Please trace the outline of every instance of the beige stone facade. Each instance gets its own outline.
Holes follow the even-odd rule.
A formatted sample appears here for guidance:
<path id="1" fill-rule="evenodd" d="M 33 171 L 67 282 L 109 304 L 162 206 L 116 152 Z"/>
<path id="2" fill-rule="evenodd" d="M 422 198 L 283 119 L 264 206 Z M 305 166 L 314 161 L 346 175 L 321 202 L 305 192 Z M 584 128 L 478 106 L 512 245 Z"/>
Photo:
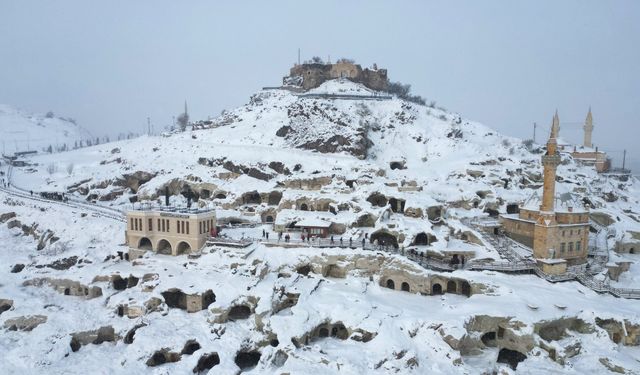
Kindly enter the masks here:
<path id="1" fill-rule="evenodd" d="M 216 216 L 214 210 L 184 210 L 164 209 L 148 210 L 132 210 L 127 212 L 127 229 L 125 233 L 127 245 L 138 255 L 145 251 L 151 251 L 163 254 L 174 255 L 189 253 L 200 250 L 205 244 L 207 239 L 211 232 L 216 226 Z"/>
<path id="2" fill-rule="evenodd" d="M 544 185 L 541 199 L 536 194 L 515 214 L 501 215 L 501 221 L 504 229 L 511 238 L 533 249 L 533 256 L 538 259 L 563 259 L 572 264 L 584 262 L 588 254 L 589 216 L 588 210 L 584 208 L 581 202 L 574 200 L 571 194 L 564 194 L 558 197 L 555 191 L 556 169 L 561 162 L 554 135 L 558 133 L 559 122 L 556 115 L 552 124 L 551 136 L 547 144 L 547 152 L 542 158 L 544 173 Z M 556 272 L 558 267 L 554 262 L 552 266 L 546 267 Z M 540 206 L 535 207 L 539 200 Z"/>
<path id="3" fill-rule="evenodd" d="M 579 148 L 574 148 L 574 150 L 571 154 L 575 160 L 579 163 L 583 165 L 593 166 L 597 172 L 602 173 L 609 171 L 611 167 L 611 161 L 605 152 L 600 151 L 596 148 L 595 150 L 591 149 Z"/>

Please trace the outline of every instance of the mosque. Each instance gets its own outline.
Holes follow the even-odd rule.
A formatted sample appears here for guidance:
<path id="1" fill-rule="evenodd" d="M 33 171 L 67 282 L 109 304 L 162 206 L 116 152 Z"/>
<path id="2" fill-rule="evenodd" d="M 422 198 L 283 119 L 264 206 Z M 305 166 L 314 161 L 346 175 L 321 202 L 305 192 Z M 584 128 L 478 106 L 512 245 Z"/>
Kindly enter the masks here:
<path id="1" fill-rule="evenodd" d="M 557 112 L 553 120 L 550 137 L 547 143 L 546 152 L 542 157 L 544 180 L 541 198 L 537 191 L 521 206 L 518 213 L 500 215 L 502 226 L 508 236 L 533 250 L 533 255 L 539 262 L 556 264 L 565 266 L 585 263 L 588 252 L 588 239 L 590 226 L 588 209 L 570 193 L 556 194 L 556 170 L 561 161 L 560 152 L 557 140 L 559 129 Z"/>

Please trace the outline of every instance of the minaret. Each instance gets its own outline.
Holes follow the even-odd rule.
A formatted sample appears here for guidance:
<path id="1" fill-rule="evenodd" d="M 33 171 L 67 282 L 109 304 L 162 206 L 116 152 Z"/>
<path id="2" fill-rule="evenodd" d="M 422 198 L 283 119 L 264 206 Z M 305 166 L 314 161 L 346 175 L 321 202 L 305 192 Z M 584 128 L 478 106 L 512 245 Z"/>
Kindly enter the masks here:
<path id="1" fill-rule="evenodd" d="M 561 161 L 559 153 L 557 149 L 557 142 L 554 136 L 558 132 L 557 114 L 553 121 L 550 137 L 547 143 L 547 149 L 546 154 L 542 156 L 543 174 L 544 179 L 542 201 L 540 207 L 540 213 L 538 217 L 534 228 L 533 253 L 535 258 L 554 258 L 557 254 L 558 241 L 557 236 L 558 228 L 555 216 L 555 188 L 556 170 Z"/>
<path id="2" fill-rule="evenodd" d="M 186 114 L 188 114 L 187 106 L 187 102 L 185 99 L 184 112 Z"/>
<path id="3" fill-rule="evenodd" d="M 552 132 L 551 136 L 556 139 L 560 138 L 559 137 L 560 126 L 558 113 L 557 109 L 556 109 L 552 122 Z"/>
<path id="4" fill-rule="evenodd" d="M 593 120 L 591 111 L 590 107 L 587 116 L 585 120 L 584 129 L 584 147 L 587 148 L 591 148 L 593 147 L 592 142 Z"/>
<path id="5" fill-rule="evenodd" d="M 544 181 L 542 202 L 540 208 L 540 212 L 554 212 L 555 190 L 556 170 L 558 165 L 560 164 L 561 159 L 557 150 L 557 142 L 554 134 L 558 133 L 558 126 L 555 120 L 558 117 L 554 117 L 554 123 L 553 123 L 550 137 L 547 143 L 547 149 L 546 154 L 542 156 L 542 160 Z"/>

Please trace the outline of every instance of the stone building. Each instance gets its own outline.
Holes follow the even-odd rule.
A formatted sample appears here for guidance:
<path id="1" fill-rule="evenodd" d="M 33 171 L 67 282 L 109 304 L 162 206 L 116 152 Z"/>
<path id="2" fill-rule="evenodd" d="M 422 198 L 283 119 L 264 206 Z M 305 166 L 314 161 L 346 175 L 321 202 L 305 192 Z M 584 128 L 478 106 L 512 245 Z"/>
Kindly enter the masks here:
<path id="1" fill-rule="evenodd" d="M 573 152 L 571 154 L 576 161 L 584 165 L 594 166 L 597 172 L 601 173 L 609 171 L 611 167 L 611 161 L 605 152 L 599 151 L 597 147 L 594 148 L 592 143 L 593 121 L 591 110 L 590 107 L 583 127 L 584 131 L 584 140 L 582 146 L 574 146 Z"/>
<path id="2" fill-rule="evenodd" d="M 162 254 L 178 255 L 200 250 L 205 244 L 210 232 L 216 228 L 216 216 L 214 210 L 190 209 L 183 210 L 168 208 L 160 208 L 156 209 L 144 209 L 127 211 L 127 228 L 125 232 L 126 242 L 130 248 L 130 258 L 137 258 L 147 251 L 151 251 Z"/>
<path id="3" fill-rule="evenodd" d="M 290 70 L 289 76 L 283 78 L 283 86 L 298 86 L 306 90 L 312 89 L 318 87 L 324 82 L 332 79 L 343 78 L 359 83 L 373 90 L 381 91 L 385 91 L 388 86 L 387 69 L 378 69 L 375 63 L 372 69 L 366 68 L 364 69 L 358 64 L 343 60 L 339 60 L 336 64 L 312 63 L 296 64 Z"/>
<path id="4" fill-rule="evenodd" d="M 555 188 L 556 170 L 561 160 L 554 134 L 558 134 L 557 124 L 554 120 L 550 137 L 547 144 L 547 153 L 541 157 L 544 171 L 544 180 L 542 198 L 536 193 L 523 204 L 518 213 L 501 215 L 501 222 L 506 233 L 515 240 L 533 249 L 533 256 L 538 259 L 561 259 L 571 264 L 583 263 L 586 259 L 588 252 L 588 238 L 590 225 L 588 209 L 570 193 L 556 195 Z"/>
<path id="5" fill-rule="evenodd" d="M 573 145 L 560 139 L 560 123 L 557 111 L 554 116 L 552 124 L 552 132 L 555 132 L 554 136 L 557 142 L 559 151 L 568 153 L 579 163 L 583 165 L 593 166 L 599 173 L 607 172 L 611 167 L 611 161 L 605 152 L 599 151 L 597 147 L 594 148 L 592 141 L 592 135 L 594 127 L 591 109 L 589 109 L 583 128 L 584 132 L 582 145 Z"/>

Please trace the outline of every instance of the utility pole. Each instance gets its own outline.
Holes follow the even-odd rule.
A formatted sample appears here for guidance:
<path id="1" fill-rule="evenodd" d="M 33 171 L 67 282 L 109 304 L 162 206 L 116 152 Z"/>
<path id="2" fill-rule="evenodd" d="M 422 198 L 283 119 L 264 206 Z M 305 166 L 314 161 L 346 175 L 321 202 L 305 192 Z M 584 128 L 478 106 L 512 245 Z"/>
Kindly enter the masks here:
<path id="1" fill-rule="evenodd" d="M 536 136 L 536 132 L 537 124 L 538 123 L 534 122 L 533 127 L 533 142 L 535 143 Z"/>
<path id="2" fill-rule="evenodd" d="M 148 134 L 149 136 L 151 133 L 151 128 L 150 117 L 147 117 L 147 122 L 148 130 L 147 128 Z"/>
<path id="3" fill-rule="evenodd" d="M 623 152 L 623 159 L 622 168 L 624 172 L 626 160 L 626 148 Z"/>

